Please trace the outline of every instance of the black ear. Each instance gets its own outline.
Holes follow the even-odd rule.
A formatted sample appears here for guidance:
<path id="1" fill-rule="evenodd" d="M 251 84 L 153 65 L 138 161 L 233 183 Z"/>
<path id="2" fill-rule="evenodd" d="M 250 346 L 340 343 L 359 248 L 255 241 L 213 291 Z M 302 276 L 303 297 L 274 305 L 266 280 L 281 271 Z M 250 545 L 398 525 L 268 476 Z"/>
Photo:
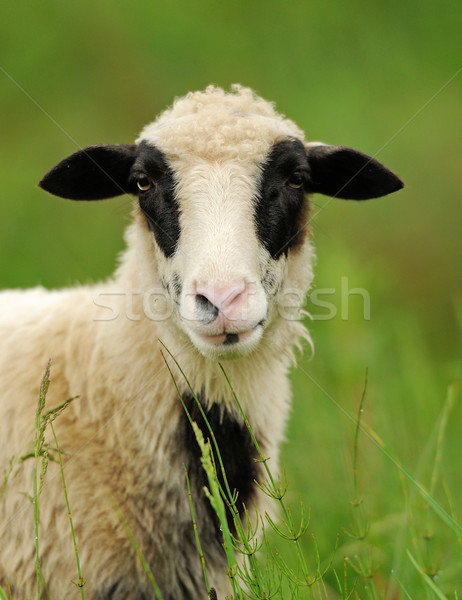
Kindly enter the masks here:
<path id="1" fill-rule="evenodd" d="M 345 199 L 363 200 L 383 196 L 401 189 L 404 185 L 400 178 L 375 159 L 361 152 L 342 146 L 321 145 L 307 145 L 306 149 L 310 172 L 310 191 Z"/>
<path id="2" fill-rule="evenodd" d="M 113 197 L 129 192 L 129 182 L 130 171 L 137 154 L 137 145 L 97 145 L 88 147 L 73 154 L 63 160 L 47 173 L 39 183 L 40 187 L 54 195 L 73 200 L 95 200 Z"/>

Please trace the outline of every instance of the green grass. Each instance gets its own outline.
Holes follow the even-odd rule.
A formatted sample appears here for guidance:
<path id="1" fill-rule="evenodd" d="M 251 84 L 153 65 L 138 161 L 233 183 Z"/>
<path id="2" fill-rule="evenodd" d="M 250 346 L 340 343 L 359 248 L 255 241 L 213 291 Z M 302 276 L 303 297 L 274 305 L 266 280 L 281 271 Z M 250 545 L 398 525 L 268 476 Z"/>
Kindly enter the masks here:
<path id="1" fill-rule="evenodd" d="M 290 489 L 297 491 L 305 503 L 311 505 L 312 525 L 322 555 L 326 556 L 340 533 L 340 541 L 334 564 L 337 573 L 342 570 L 344 557 L 348 558 L 349 586 L 356 579 L 355 594 L 360 598 L 412 598 L 438 598 L 429 582 L 448 598 L 462 597 L 460 499 L 462 495 L 457 456 L 460 451 L 459 425 L 461 416 L 460 363 L 453 358 L 443 359 L 425 342 L 414 313 L 396 306 L 386 306 L 386 291 L 372 296 L 373 308 L 371 322 L 363 322 L 359 311 L 348 321 L 314 322 L 311 327 L 315 335 L 316 355 L 310 362 L 303 358 L 294 374 L 295 406 L 283 457 L 291 472 Z M 367 281 L 371 274 L 356 265 L 357 281 Z M 364 373 L 367 367 L 369 380 L 362 407 L 361 402 Z M 334 578 L 329 576 L 325 579 L 334 586 Z M 361 428 L 357 425 L 360 406 Z"/>

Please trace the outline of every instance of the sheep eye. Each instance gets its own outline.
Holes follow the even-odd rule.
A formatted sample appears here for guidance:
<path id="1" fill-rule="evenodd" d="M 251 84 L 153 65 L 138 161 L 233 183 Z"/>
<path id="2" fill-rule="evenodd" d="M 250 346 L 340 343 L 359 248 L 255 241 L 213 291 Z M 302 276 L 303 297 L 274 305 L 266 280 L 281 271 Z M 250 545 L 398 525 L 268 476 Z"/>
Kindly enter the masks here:
<path id="1" fill-rule="evenodd" d="M 299 189 L 304 185 L 304 181 L 303 176 L 299 173 L 295 172 L 287 179 L 286 184 L 290 187 L 294 189 Z"/>
<path id="2" fill-rule="evenodd" d="M 137 179 L 137 186 L 139 190 L 144 192 L 149 190 L 152 186 L 152 182 L 149 178 L 145 176 L 142 176 Z"/>

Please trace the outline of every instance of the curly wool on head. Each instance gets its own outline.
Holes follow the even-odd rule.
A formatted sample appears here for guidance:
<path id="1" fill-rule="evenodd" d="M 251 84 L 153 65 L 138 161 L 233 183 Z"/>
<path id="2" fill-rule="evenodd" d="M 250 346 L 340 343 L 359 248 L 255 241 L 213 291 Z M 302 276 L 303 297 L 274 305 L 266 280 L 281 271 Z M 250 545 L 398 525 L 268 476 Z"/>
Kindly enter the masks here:
<path id="1" fill-rule="evenodd" d="M 164 150 L 171 158 L 180 158 L 185 156 L 185 152 L 200 158 L 218 160 L 231 159 L 256 163 L 262 160 L 271 145 L 283 138 L 293 136 L 303 141 L 305 135 L 292 121 L 277 113 L 273 104 L 256 95 L 250 88 L 234 85 L 232 93 L 227 93 L 219 87 L 211 86 L 200 92 L 192 92 L 176 100 L 171 108 L 166 110 L 152 123 L 143 129 L 138 140 L 147 139 L 161 143 Z"/>

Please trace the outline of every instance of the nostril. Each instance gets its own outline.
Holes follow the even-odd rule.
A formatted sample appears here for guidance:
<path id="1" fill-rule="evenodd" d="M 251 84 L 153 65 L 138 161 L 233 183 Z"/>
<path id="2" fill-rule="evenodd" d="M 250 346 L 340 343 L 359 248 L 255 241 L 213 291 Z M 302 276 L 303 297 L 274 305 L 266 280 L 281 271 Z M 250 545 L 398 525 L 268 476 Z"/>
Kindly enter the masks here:
<path id="1" fill-rule="evenodd" d="M 219 308 L 210 302 L 208 298 L 203 295 L 199 294 L 195 298 L 197 306 L 201 312 L 201 313 L 205 315 L 207 322 L 211 322 L 216 319 L 219 313 Z"/>

